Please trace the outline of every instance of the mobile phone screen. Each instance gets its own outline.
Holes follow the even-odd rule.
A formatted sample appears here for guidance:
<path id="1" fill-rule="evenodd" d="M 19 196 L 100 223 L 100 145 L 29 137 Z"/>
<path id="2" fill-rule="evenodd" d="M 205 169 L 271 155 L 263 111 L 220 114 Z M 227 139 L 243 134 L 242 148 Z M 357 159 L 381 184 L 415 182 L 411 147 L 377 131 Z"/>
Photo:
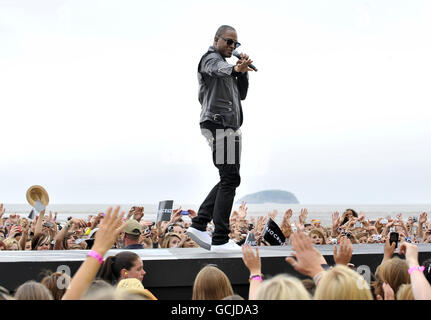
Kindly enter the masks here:
<path id="1" fill-rule="evenodd" d="M 390 237 L 390 245 L 395 242 L 396 246 L 394 247 L 397 248 L 398 241 L 399 237 L 399 234 L 396 232 L 391 232 Z"/>
<path id="2" fill-rule="evenodd" d="M 40 200 L 38 200 L 35 204 L 34 206 L 35 210 L 39 213 L 43 211 L 44 209 L 45 211 L 45 206 L 42 204 Z"/>

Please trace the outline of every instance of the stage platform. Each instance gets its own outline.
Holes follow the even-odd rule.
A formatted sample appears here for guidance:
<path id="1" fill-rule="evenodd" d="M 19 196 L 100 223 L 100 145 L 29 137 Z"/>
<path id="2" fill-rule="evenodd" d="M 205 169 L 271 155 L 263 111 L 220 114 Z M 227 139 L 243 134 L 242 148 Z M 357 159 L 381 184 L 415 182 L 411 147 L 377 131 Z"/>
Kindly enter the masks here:
<path id="1" fill-rule="evenodd" d="M 224 271 L 231 281 L 235 293 L 247 299 L 248 295 L 248 271 L 243 262 L 241 253 L 213 253 L 200 248 L 186 249 L 174 248 L 172 249 L 151 249 L 129 250 L 137 253 L 143 259 L 144 269 L 147 273 L 143 281 L 144 286 L 150 290 L 157 297 L 162 300 L 181 299 L 189 300 L 192 296 L 192 290 L 194 279 L 201 268 L 208 264 L 214 264 Z M 64 265 L 68 267 L 73 275 L 86 257 L 88 250 L 73 250 L 69 251 L 0 251 L 0 285 L 12 291 L 27 280 L 33 280 L 40 281 L 44 270 L 56 271 L 59 267 L 64 271 Z M 290 246 L 258 247 L 262 260 L 262 271 L 267 278 L 282 273 L 291 274 L 302 279 L 307 278 L 296 272 L 284 259 L 289 256 L 292 251 Z M 368 268 L 373 274 L 383 258 L 383 244 L 362 244 L 353 246 L 353 256 L 351 262 L 357 267 L 362 266 L 363 271 Z M 331 266 L 333 262 L 333 245 L 316 246 Z M 431 258 L 431 244 L 419 244 L 419 262 Z M 110 250 L 105 256 L 114 255 L 123 250 Z"/>

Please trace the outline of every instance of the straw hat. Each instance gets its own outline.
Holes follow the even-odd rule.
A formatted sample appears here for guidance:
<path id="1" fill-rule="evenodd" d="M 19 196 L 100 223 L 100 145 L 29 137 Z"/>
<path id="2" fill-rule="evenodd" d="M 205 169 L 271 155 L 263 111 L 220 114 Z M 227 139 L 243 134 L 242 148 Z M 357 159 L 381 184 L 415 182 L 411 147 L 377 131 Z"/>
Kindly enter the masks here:
<path id="1" fill-rule="evenodd" d="M 33 208 L 38 199 L 39 200 L 40 200 L 42 204 L 46 207 L 48 205 L 49 201 L 49 197 L 47 192 L 43 187 L 38 185 L 34 185 L 29 188 L 26 193 L 26 197 L 29 204 L 30 204 Z"/>
<path id="2" fill-rule="evenodd" d="M 128 279 L 123 279 L 119 282 L 117 286 L 117 290 L 128 292 L 132 294 L 137 294 L 142 296 L 147 299 L 152 300 L 157 300 L 157 299 L 149 290 L 144 288 L 141 281 L 135 278 L 126 278 Z"/>

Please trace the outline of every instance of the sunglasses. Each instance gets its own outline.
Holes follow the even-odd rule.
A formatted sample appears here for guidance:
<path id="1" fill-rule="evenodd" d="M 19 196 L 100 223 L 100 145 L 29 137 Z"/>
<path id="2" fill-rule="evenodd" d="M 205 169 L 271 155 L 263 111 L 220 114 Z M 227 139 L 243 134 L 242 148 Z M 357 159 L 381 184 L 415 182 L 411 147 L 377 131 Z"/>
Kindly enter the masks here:
<path id="1" fill-rule="evenodd" d="M 223 37 L 220 36 L 220 38 L 221 38 L 226 41 L 227 45 L 230 46 L 233 44 L 234 44 L 235 48 L 235 49 L 239 47 L 241 44 L 238 42 L 232 39 L 227 39 Z"/>

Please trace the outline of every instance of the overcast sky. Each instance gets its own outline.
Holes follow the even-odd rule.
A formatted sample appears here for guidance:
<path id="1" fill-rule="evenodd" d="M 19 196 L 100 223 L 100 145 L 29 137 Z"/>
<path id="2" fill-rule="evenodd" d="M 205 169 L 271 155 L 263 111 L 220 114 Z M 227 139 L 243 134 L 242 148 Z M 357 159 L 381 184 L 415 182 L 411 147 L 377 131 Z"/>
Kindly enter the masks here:
<path id="1" fill-rule="evenodd" d="M 52 203 L 152 203 L 169 198 L 181 203 L 201 203 L 218 179 L 218 173 L 212 163 L 210 149 L 201 135 L 198 124 L 201 107 L 197 99 L 197 62 L 212 42 L 216 29 L 224 23 L 237 28 L 240 51 L 250 55 L 259 71 L 251 74 L 248 97 L 244 102 L 242 181 L 236 196 L 268 189 L 281 189 L 293 192 L 301 203 L 316 204 L 348 203 L 365 204 L 430 203 L 431 185 L 431 86 L 430 1 L 363 1 L 357 0 L 311 1 L 192 1 L 28 0 L 0 1 L 0 203 L 24 203 L 27 188 L 35 184 L 43 185 L 49 192 Z"/>

